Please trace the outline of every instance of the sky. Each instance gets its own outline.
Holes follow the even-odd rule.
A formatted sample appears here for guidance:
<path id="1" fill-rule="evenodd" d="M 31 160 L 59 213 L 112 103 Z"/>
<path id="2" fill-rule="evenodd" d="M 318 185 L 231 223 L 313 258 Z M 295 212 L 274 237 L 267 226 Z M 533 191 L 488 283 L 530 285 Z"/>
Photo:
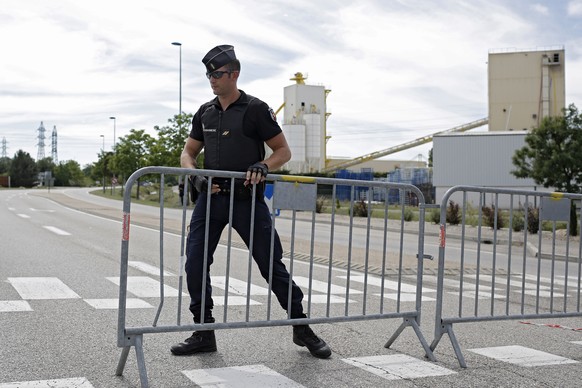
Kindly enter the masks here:
<path id="1" fill-rule="evenodd" d="M 12 158 L 21 149 L 37 160 L 40 123 L 46 128 L 44 154 L 51 157 L 51 133 L 56 126 L 58 161 L 76 160 L 82 167 L 96 161 L 102 149 L 110 151 L 115 138 L 126 136 L 131 129 L 142 129 L 155 137 L 154 126 L 164 126 L 180 109 L 180 48 L 170 43 L 181 42 L 182 112 L 194 113 L 200 105 L 213 97 L 201 60 L 207 51 L 219 44 L 232 44 L 242 65 L 238 88 L 265 101 L 276 110 L 283 102 L 283 91 L 296 71 L 308 76 L 306 83 L 332 89 L 327 99 L 328 157 L 355 157 L 394 146 L 488 116 L 487 63 L 489 51 L 538 49 L 561 46 L 565 48 L 566 102 L 582 108 L 582 0 L 531 1 L 527 0 L 318 0 L 258 0 L 206 2 L 179 0 L 83 0 L 0 0 L 0 153 Z M 401 160 L 427 159 L 430 143 L 386 157 Z"/>

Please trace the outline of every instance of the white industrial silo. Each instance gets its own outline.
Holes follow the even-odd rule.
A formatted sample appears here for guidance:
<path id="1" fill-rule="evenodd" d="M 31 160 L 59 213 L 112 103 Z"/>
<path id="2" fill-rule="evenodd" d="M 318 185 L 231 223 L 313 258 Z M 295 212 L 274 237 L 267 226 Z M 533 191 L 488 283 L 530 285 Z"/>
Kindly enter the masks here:
<path id="1" fill-rule="evenodd" d="M 325 128 L 326 110 L 326 91 L 324 86 L 318 85 L 305 85 L 305 77 L 300 73 L 296 73 L 293 79 L 297 83 L 284 88 L 284 116 L 282 128 L 292 151 L 292 159 L 285 167 L 294 173 L 305 173 L 319 171 L 325 167 L 325 144 L 326 132 Z"/>

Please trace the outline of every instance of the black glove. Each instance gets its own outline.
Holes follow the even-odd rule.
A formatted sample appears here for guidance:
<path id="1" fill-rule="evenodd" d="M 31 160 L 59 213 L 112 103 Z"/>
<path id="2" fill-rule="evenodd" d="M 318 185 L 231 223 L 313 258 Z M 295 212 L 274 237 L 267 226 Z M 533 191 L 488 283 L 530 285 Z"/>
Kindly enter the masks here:
<path id="1" fill-rule="evenodd" d="M 197 192 L 201 193 L 202 192 L 207 192 L 208 188 L 208 182 L 206 178 L 202 176 L 190 176 L 189 179 L 191 183 L 191 185 L 195 188 Z"/>
<path id="2" fill-rule="evenodd" d="M 262 177 L 266 177 L 268 173 L 268 167 L 265 163 L 257 162 L 249 167 L 247 171 L 258 174 L 260 173 Z"/>

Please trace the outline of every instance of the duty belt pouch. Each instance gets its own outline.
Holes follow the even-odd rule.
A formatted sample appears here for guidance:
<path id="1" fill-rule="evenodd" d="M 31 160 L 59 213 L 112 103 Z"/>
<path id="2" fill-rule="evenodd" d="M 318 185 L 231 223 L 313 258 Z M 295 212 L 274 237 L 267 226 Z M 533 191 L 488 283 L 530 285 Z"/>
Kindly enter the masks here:
<path id="1" fill-rule="evenodd" d="M 193 183 L 193 178 L 192 180 L 190 176 L 188 179 L 189 191 L 189 193 L 190 199 L 193 204 L 196 203 L 199 194 L 195 187 Z"/>

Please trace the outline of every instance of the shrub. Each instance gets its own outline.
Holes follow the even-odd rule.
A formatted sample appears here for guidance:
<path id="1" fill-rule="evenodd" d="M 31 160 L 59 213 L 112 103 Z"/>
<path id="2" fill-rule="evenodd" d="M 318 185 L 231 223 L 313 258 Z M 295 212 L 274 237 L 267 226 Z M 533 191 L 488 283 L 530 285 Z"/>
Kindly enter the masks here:
<path id="1" fill-rule="evenodd" d="M 405 208 L 404 213 L 404 221 L 405 221 L 409 222 L 413 220 L 414 214 L 414 213 L 411 209 L 407 208 Z"/>
<path id="2" fill-rule="evenodd" d="M 364 200 L 360 200 L 355 202 L 353 208 L 353 215 L 359 217 L 367 217 L 368 215 L 368 209 L 367 204 Z"/>
<path id="3" fill-rule="evenodd" d="M 494 204 L 490 208 L 486 206 L 482 208 L 483 215 L 484 219 L 486 225 L 494 229 L 496 225 L 498 229 L 504 228 L 505 224 L 504 217 L 503 219 L 501 212 L 496 211 Z M 497 214 L 497 225 L 495 223 L 496 219 L 495 218 Z"/>
<path id="4" fill-rule="evenodd" d="M 524 230 L 525 225 L 525 221 L 523 215 L 520 213 L 516 213 L 513 215 L 512 224 L 511 228 L 512 226 L 513 231 L 518 232 Z"/>
<path id="5" fill-rule="evenodd" d="M 458 204 L 451 200 L 450 202 L 449 200 L 449 205 L 447 208 L 446 220 L 448 224 L 454 225 L 458 225 L 461 221 L 461 216 Z"/>
<path id="6" fill-rule="evenodd" d="M 539 210 L 536 208 L 532 208 L 534 207 L 527 206 L 527 231 L 533 234 L 537 234 L 539 229 Z"/>
<path id="7" fill-rule="evenodd" d="M 325 207 L 325 198 L 321 196 L 317 198 L 316 203 L 316 213 L 322 213 L 322 212 Z"/>
<path id="8" fill-rule="evenodd" d="M 440 224 L 440 210 L 438 209 L 431 209 L 429 214 L 428 216 L 428 220 L 435 224 Z"/>

